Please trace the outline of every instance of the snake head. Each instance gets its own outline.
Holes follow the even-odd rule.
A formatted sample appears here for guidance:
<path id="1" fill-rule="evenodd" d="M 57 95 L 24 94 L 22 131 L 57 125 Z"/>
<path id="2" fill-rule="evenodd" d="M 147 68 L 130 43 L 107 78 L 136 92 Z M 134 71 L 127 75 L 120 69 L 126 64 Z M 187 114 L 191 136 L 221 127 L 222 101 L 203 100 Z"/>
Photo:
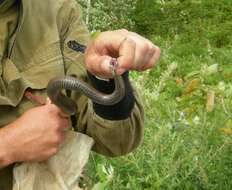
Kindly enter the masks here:
<path id="1" fill-rule="evenodd" d="M 117 75 L 116 74 L 116 69 L 118 65 L 118 63 L 116 58 L 113 58 L 110 60 L 109 67 L 111 71 L 113 76 Z"/>

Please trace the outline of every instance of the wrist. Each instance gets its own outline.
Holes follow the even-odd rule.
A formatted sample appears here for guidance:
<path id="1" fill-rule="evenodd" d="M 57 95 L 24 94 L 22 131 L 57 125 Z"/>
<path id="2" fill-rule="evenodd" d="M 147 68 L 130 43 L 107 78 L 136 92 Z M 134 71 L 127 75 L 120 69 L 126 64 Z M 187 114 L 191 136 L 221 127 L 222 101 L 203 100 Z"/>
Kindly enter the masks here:
<path id="1" fill-rule="evenodd" d="M 132 87 L 129 80 L 129 70 L 122 75 L 124 82 L 126 90 L 124 98 L 121 101 L 114 105 L 108 106 L 97 104 L 98 103 L 93 103 L 93 108 L 96 114 L 101 117 L 105 119 L 112 120 L 123 120 L 128 118 L 134 106 L 135 100 L 133 93 Z M 92 85 L 95 88 L 99 91 L 103 93 L 109 94 L 113 92 L 114 88 L 114 80 L 112 79 L 108 80 L 110 81 L 100 80 L 98 79 L 90 73 L 88 73 L 89 78 Z"/>
<path id="2" fill-rule="evenodd" d="M 0 168 L 3 168 L 13 163 L 14 163 L 14 158 L 12 157 L 14 157 L 12 152 L 13 152 L 11 147 L 11 143 L 9 143 L 9 141 L 7 137 L 8 131 L 9 126 L 6 126 L 0 130 Z"/>
<path id="3" fill-rule="evenodd" d="M 1 147 L 3 146 L 0 146 L 1 150 L 0 151 L 0 169 L 6 167 L 11 164 L 13 163 L 13 159 L 10 158 L 12 157 L 8 154 L 7 150 L 3 150 L 5 149 Z"/>

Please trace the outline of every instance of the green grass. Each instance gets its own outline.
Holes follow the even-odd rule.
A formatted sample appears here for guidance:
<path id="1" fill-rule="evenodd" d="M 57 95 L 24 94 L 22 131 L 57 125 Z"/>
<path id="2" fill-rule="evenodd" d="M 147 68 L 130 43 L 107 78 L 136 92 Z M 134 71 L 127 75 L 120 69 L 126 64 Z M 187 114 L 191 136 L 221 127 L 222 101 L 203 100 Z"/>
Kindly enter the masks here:
<path id="1" fill-rule="evenodd" d="M 132 77 L 140 90 L 144 103 L 146 114 L 144 141 L 134 152 L 126 156 L 113 159 L 105 158 L 99 155 L 92 154 L 87 169 L 87 174 L 89 178 L 85 183 L 91 187 L 100 182 L 94 189 L 125 190 L 154 190 L 158 189 L 165 190 L 208 190 L 228 190 L 232 189 L 232 91 L 232 47 L 221 48 L 221 49 L 195 43 L 183 43 L 177 39 L 167 40 L 159 38 L 153 38 L 154 41 L 161 46 L 162 52 L 162 57 L 160 63 L 152 70 L 141 74 L 136 73 L 132 73 Z M 210 91 L 214 91 L 215 97 L 214 106 L 210 105 L 212 110 L 206 110 L 207 95 Z M 190 84 L 193 79 L 199 82 L 194 86 Z M 185 94 L 186 88 L 190 88 L 190 92 Z"/>

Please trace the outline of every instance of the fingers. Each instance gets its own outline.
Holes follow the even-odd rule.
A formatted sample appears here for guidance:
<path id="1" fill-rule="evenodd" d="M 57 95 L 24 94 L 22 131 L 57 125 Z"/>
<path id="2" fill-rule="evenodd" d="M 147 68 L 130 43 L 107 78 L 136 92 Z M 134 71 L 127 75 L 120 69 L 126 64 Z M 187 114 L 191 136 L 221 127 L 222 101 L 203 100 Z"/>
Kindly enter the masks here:
<path id="1" fill-rule="evenodd" d="M 50 104 L 52 108 L 50 109 L 53 109 L 54 112 L 57 112 L 58 115 L 63 118 L 69 118 L 69 115 L 65 113 L 59 108 L 54 104 L 52 104 L 52 102 L 48 96 L 46 100 L 46 105 L 49 105 Z"/>
<path id="2" fill-rule="evenodd" d="M 135 33 L 131 32 L 129 37 L 134 41 L 136 45 L 136 49 L 134 62 L 131 66 L 132 71 L 133 70 L 142 71 L 153 67 L 158 60 L 160 55 L 160 49 L 147 39 Z"/>
<path id="3" fill-rule="evenodd" d="M 112 59 L 111 57 L 106 55 L 100 56 L 97 54 L 92 54 L 88 59 L 86 66 L 86 69 L 91 73 L 96 76 L 98 76 L 102 78 L 111 78 L 111 73 L 109 69 L 109 64 L 111 59 Z"/>
<path id="4" fill-rule="evenodd" d="M 112 77 L 112 73 L 110 69 L 110 62 L 112 59 L 112 57 L 118 58 L 118 62 L 124 63 L 117 66 L 117 68 L 116 73 L 119 75 L 128 70 L 131 62 L 133 62 L 135 51 L 135 45 L 133 41 L 128 38 L 124 36 L 118 35 L 120 36 L 113 34 L 115 33 L 109 33 L 104 40 L 99 39 L 94 43 L 96 44 L 93 48 L 89 48 L 87 49 L 87 53 L 85 55 L 85 65 L 87 70 L 93 74 L 102 78 L 110 78 Z M 110 40 L 112 41 L 112 45 L 107 44 Z M 106 39 L 107 43 L 104 43 Z"/>
<path id="5" fill-rule="evenodd" d="M 59 109 L 56 105 L 52 104 L 51 103 L 50 99 L 48 97 L 47 102 L 47 103 L 48 104 L 44 105 L 48 107 L 48 113 L 49 117 L 55 118 L 54 119 L 55 123 L 54 121 L 53 127 L 54 127 L 59 131 L 63 131 L 61 132 L 68 130 L 71 126 L 69 118 L 69 115 L 64 113 L 65 112 L 61 112 L 63 111 Z"/>
<path id="6" fill-rule="evenodd" d="M 133 49 L 135 49 L 134 42 L 128 39 L 127 39 L 125 35 L 122 35 L 122 31 L 117 32 L 111 31 L 107 31 L 109 32 L 104 32 L 100 34 L 96 40 L 89 45 L 86 51 L 85 56 L 85 65 L 87 70 L 93 74 L 101 77 L 102 78 L 111 78 L 112 74 L 110 69 L 110 65 L 109 65 L 112 58 L 118 58 L 122 59 L 123 62 L 127 63 L 127 59 L 131 62 L 131 58 L 132 60 L 134 55 Z M 120 73 L 120 69 L 125 71 L 127 66 L 126 64 L 122 67 L 118 66 L 118 70 Z M 122 56 L 127 53 L 128 57 L 126 56 Z"/>
<path id="7" fill-rule="evenodd" d="M 143 71 L 152 68 L 157 62 L 160 56 L 160 49 L 151 42 L 148 40 L 134 33 L 132 33 L 128 38 L 134 43 L 134 47 L 133 48 L 128 46 L 126 50 L 122 50 L 122 52 L 123 52 L 119 60 L 118 58 L 120 68 L 127 68 L 125 69 L 130 70 Z M 133 55 L 133 59 L 129 57 Z M 130 52 L 134 51 L 134 53 L 133 54 Z M 127 61 L 122 61 L 122 60 L 126 60 Z M 123 49 L 123 44 L 122 47 Z M 129 52 L 130 54 L 127 53 Z"/>
<path id="8" fill-rule="evenodd" d="M 61 132 L 68 130 L 70 127 L 71 126 L 69 121 L 66 117 L 65 119 L 63 118 L 59 119 L 59 121 L 57 123 L 57 130 L 59 131 L 63 131 Z"/>
<path id="9" fill-rule="evenodd" d="M 131 67 L 135 60 L 136 52 L 136 43 L 131 39 L 127 37 L 122 41 L 122 42 L 119 48 L 119 56 L 117 60 L 118 60 L 118 66 L 116 72 L 119 75 L 123 74 L 126 71 L 131 69 Z"/>
<path id="10" fill-rule="evenodd" d="M 49 97 L 47 97 L 45 105 L 46 104 L 47 105 L 52 103 L 52 102 Z"/>
<path id="11" fill-rule="evenodd" d="M 154 48 L 152 52 L 151 56 L 147 63 L 147 64 L 144 65 L 141 69 L 141 71 L 143 71 L 151 68 L 156 64 L 160 57 L 160 53 L 161 53 L 159 48 L 156 46 L 152 47 Z"/>

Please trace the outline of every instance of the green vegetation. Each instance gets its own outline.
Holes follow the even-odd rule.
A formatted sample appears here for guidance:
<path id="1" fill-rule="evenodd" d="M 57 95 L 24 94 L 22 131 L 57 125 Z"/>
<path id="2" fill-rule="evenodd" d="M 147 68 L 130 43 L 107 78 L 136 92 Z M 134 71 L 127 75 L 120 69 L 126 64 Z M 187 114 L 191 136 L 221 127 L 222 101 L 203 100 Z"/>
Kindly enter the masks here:
<path id="1" fill-rule="evenodd" d="M 124 18 L 129 17 L 130 21 L 126 26 L 144 35 L 161 47 L 162 53 L 160 62 L 154 69 L 141 73 L 131 73 L 134 82 L 141 93 L 141 97 L 144 104 L 146 115 L 144 140 L 141 146 L 129 155 L 119 158 L 109 159 L 95 154 L 91 155 L 86 173 L 89 177 L 83 182 L 95 190 L 107 189 L 112 190 L 154 190 L 159 189 L 164 190 L 168 189 L 173 190 L 232 190 L 232 65 L 232 2 L 228 0 L 159 0 L 139 0 Z M 106 29 L 104 22 L 102 28 L 93 24 L 91 28 Z M 99 0 L 94 3 L 108 2 Z M 114 15 L 114 8 L 110 14 Z"/>

